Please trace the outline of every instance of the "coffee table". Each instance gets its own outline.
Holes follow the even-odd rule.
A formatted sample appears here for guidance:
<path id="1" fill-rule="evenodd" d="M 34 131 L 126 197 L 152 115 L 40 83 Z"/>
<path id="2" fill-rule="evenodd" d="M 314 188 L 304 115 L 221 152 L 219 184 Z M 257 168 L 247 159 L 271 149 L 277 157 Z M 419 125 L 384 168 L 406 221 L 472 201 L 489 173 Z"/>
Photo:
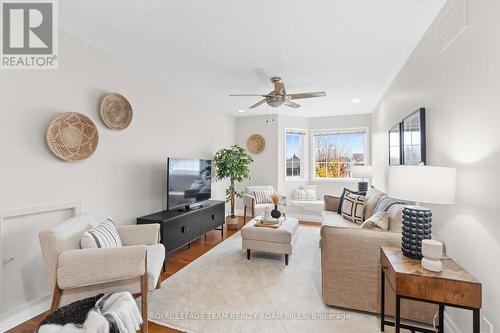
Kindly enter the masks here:
<path id="1" fill-rule="evenodd" d="M 295 241 L 298 234 L 298 219 L 287 216 L 278 228 L 259 227 L 254 225 L 258 220 L 253 219 L 243 226 L 241 230 L 242 244 L 242 248 L 247 250 L 247 259 L 250 260 L 251 250 L 275 253 L 284 254 L 285 258 L 285 265 L 288 265 L 289 257 L 292 253 Z"/>

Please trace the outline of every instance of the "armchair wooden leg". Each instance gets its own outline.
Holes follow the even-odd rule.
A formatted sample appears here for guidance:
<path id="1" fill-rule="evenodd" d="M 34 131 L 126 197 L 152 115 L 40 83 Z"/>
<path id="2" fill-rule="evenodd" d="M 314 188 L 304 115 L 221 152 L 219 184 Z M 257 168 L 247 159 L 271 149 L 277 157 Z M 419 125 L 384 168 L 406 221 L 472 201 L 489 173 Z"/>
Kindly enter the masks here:
<path id="1" fill-rule="evenodd" d="M 255 209 L 253 205 L 252 208 L 252 219 L 255 218 Z"/>
<path id="2" fill-rule="evenodd" d="M 161 275 L 160 275 L 157 282 L 156 287 L 156 289 L 160 289 L 161 287 Z"/>
<path id="3" fill-rule="evenodd" d="M 147 256 L 146 258 L 145 273 L 141 278 L 141 309 L 143 322 L 141 332 L 144 333 L 148 333 L 148 305 L 147 301 L 148 293 L 148 282 L 147 261 Z"/>
<path id="4" fill-rule="evenodd" d="M 243 220 L 244 226 L 246 223 L 246 214 L 247 208 L 248 207 L 244 206 L 244 213 Z"/>
<path id="5" fill-rule="evenodd" d="M 50 312 L 52 313 L 53 312 L 57 309 L 59 308 L 61 298 L 62 294 L 62 290 L 58 287 L 57 281 L 56 281 L 53 292 L 53 296 L 52 301 Z"/>

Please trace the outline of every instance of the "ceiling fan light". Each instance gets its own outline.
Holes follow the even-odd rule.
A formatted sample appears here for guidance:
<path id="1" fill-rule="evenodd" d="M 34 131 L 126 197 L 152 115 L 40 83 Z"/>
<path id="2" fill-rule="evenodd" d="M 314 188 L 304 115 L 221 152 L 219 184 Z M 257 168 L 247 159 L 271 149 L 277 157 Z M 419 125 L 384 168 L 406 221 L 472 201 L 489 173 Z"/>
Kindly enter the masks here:
<path id="1" fill-rule="evenodd" d="M 272 107 L 278 107 L 282 105 L 284 101 L 282 100 L 275 100 L 271 101 L 268 101 L 268 105 Z"/>

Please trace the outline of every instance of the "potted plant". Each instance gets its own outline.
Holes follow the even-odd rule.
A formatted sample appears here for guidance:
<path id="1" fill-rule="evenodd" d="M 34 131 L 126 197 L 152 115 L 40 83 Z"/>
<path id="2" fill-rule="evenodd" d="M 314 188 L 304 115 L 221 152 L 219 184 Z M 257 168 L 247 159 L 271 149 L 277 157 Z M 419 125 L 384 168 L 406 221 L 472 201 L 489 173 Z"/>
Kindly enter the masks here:
<path id="1" fill-rule="evenodd" d="M 243 197 L 243 193 L 236 190 L 235 187 L 236 182 L 241 182 L 246 179 L 250 179 L 250 166 L 253 160 L 241 146 L 237 145 L 234 145 L 229 148 L 220 150 L 215 154 L 214 161 L 216 172 L 215 176 L 217 181 L 228 179 L 230 180 L 230 186 L 226 190 L 226 201 L 230 203 L 230 213 L 226 220 L 229 228 L 237 227 L 238 219 L 235 214 L 235 199 Z"/>

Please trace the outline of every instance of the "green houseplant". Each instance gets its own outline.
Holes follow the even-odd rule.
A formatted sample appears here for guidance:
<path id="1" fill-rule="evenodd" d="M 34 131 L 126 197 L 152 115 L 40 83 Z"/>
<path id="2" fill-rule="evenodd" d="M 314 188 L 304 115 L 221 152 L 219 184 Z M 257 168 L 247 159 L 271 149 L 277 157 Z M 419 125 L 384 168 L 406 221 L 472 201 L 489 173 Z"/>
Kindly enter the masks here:
<path id="1" fill-rule="evenodd" d="M 250 179 L 250 166 L 253 160 L 241 146 L 237 145 L 234 145 L 229 148 L 220 150 L 215 154 L 214 161 L 216 171 L 215 176 L 216 180 L 220 181 L 225 179 L 229 179 L 230 185 L 226 190 L 226 201 L 230 203 L 230 214 L 227 219 L 228 226 L 234 227 L 237 224 L 238 220 L 235 214 L 235 199 L 243 197 L 243 193 L 236 190 L 235 187 L 236 182 L 241 182 L 246 179 Z"/>

